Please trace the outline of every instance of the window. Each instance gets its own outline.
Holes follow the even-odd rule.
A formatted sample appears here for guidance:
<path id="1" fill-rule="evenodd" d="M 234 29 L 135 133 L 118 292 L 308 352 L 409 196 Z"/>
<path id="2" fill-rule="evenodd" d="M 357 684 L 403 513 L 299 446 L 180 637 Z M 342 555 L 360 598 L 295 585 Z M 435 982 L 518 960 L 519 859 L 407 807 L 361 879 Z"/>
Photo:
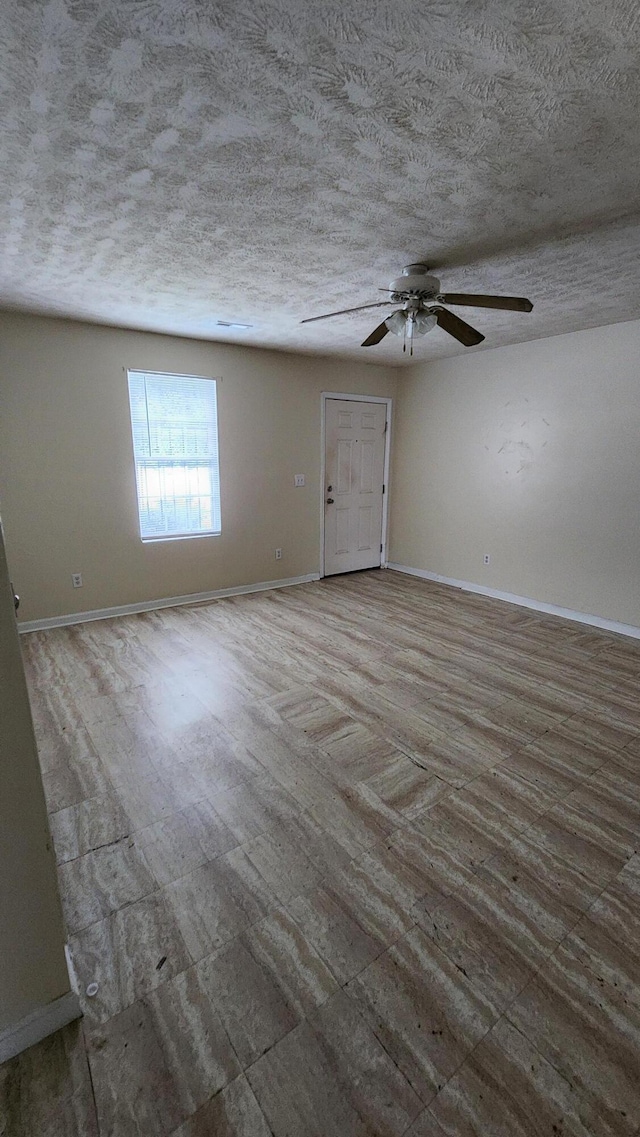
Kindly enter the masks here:
<path id="1" fill-rule="evenodd" d="M 128 371 L 128 378 L 140 528 L 143 541 L 219 533 L 221 529 L 216 380 L 187 376 Z"/>

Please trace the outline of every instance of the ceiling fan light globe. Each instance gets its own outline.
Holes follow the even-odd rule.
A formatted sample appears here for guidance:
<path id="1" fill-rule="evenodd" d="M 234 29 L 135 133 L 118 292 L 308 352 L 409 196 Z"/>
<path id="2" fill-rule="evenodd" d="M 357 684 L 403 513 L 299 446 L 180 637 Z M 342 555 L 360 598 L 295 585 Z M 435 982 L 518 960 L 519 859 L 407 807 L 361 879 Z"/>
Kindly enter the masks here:
<path id="1" fill-rule="evenodd" d="M 419 335 L 425 335 L 435 327 L 437 322 L 436 315 L 430 312 L 422 311 L 416 314 L 414 322 L 415 324 L 415 333 Z"/>
<path id="2" fill-rule="evenodd" d="M 407 316 L 404 311 L 398 310 L 390 315 L 385 321 L 387 327 L 394 335 L 402 335 L 405 330 Z"/>

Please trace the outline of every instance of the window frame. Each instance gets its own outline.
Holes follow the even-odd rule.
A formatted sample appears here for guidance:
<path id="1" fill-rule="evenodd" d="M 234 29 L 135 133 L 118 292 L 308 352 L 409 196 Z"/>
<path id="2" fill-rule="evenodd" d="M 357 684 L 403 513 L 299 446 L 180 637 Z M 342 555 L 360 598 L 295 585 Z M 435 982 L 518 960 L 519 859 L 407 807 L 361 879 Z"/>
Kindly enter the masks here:
<path id="1" fill-rule="evenodd" d="M 134 490 L 138 524 L 138 534 L 143 545 L 204 538 L 217 537 L 222 534 L 222 498 L 220 468 L 220 442 L 218 401 L 220 377 L 195 375 L 190 373 L 166 372 L 137 367 L 124 367 L 127 389 L 127 403 L 131 444 Z M 132 375 L 180 380 L 196 380 L 214 384 L 215 392 L 215 421 L 217 452 L 217 476 L 219 492 L 218 502 L 220 522 L 220 527 L 216 529 L 206 529 L 190 532 L 179 532 L 144 536 L 142 530 L 142 517 L 138 487 L 138 463 L 143 461 L 136 453 L 134 426 L 131 401 L 131 390 L 130 379 Z M 208 457 L 207 462 L 211 463 L 216 460 Z M 185 460 L 175 459 L 183 465 Z M 186 459 L 187 463 L 198 459 Z M 155 459 L 155 461 L 169 461 L 164 459 Z"/>

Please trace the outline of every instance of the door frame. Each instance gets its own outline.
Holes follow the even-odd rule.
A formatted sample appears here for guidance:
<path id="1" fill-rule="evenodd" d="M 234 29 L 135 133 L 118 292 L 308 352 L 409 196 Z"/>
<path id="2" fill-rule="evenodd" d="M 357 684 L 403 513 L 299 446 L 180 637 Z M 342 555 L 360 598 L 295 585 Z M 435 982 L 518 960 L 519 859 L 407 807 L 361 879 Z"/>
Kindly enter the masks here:
<path id="1" fill-rule="evenodd" d="M 331 392 L 321 392 L 321 472 L 320 523 L 320 549 L 319 572 L 322 579 L 325 575 L 325 524 L 326 444 L 326 400 L 353 401 L 371 403 L 383 403 L 387 406 L 383 479 L 384 490 L 382 507 L 381 554 L 381 567 L 387 568 L 388 513 L 389 505 L 390 455 L 393 399 L 389 397 Z"/>

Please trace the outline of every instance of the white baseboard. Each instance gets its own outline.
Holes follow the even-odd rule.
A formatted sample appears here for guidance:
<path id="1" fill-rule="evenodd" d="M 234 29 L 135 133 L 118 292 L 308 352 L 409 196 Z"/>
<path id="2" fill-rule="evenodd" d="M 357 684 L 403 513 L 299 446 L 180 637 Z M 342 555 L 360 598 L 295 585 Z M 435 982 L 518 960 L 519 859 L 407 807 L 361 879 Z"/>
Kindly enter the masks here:
<path id="1" fill-rule="evenodd" d="M 617 622 L 601 617 L 564 608 L 555 605 L 502 591 L 478 584 L 449 578 L 429 571 L 389 562 L 386 567 L 391 570 L 397 571 L 431 581 L 451 586 L 466 591 L 490 597 L 516 605 L 584 624 L 589 625 L 618 634 L 640 639 L 640 627 Z"/>
<path id="2" fill-rule="evenodd" d="M 19 632 L 23 633 L 76 624 L 177 606 L 190 605 L 226 597 L 292 586 L 319 580 L 319 573 L 311 573 L 300 576 L 239 586 L 187 595 L 140 602 L 101 609 L 69 614 L 37 620 L 19 622 L 18 627 Z"/>
<path id="3" fill-rule="evenodd" d="M 81 1011 L 78 997 L 72 990 L 47 1005 L 39 1007 L 16 1024 L 0 1032 L 0 1065 L 81 1016 Z"/>
<path id="4" fill-rule="evenodd" d="M 79 995 L 80 989 L 74 962 L 68 941 L 64 946 L 67 968 L 71 990 Z"/>

